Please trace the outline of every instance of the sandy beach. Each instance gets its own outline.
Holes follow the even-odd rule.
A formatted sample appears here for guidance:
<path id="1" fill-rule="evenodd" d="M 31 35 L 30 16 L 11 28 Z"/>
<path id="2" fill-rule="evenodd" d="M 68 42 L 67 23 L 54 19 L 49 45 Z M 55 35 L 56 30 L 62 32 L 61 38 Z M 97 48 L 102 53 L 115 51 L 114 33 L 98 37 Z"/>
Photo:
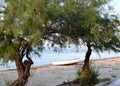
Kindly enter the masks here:
<path id="1" fill-rule="evenodd" d="M 83 62 L 80 62 L 80 63 L 76 65 L 62 66 L 52 66 L 52 65 L 41 67 L 32 68 L 31 71 L 31 75 L 26 86 L 56 86 L 65 82 L 68 82 L 74 80 L 77 76 L 76 71 L 77 73 L 77 70 L 82 68 Z M 96 67 L 100 74 L 99 79 L 109 80 L 110 81 L 120 78 L 120 58 L 118 57 L 114 57 L 116 58 L 111 58 L 95 60 L 92 60 L 93 65 Z M 0 86 L 6 86 L 5 83 L 8 82 L 6 83 L 10 82 L 10 83 L 14 81 L 17 77 L 17 71 L 15 70 L 3 70 L 5 71 L 0 71 Z"/>

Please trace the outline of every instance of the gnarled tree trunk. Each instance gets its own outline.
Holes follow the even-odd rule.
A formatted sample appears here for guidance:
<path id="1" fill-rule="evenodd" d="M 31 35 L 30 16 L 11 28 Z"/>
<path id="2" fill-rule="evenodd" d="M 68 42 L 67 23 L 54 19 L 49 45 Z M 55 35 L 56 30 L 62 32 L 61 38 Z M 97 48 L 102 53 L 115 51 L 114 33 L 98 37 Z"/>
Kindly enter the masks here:
<path id="1" fill-rule="evenodd" d="M 22 55 L 19 55 L 15 57 L 15 63 L 17 68 L 18 74 L 18 79 L 13 82 L 12 86 L 24 86 L 26 83 L 30 75 L 30 68 L 33 63 L 34 62 L 30 59 L 32 58 L 27 57 L 27 61 L 26 59 L 23 63 L 22 61 L 23 57 Z"/>
<path id="2" fill-rule="evenodd" d="M 90 43 L 87 43 L 87 48 L 88 48 L 85 58 L 84 63 L 81 74 L 80 75 L 80 79 L 89 79 L 87 78 L 91 79 L 92 77 L 91 72 L 89 67 L 89 63 L 90 57 L 92 51 Z"/>

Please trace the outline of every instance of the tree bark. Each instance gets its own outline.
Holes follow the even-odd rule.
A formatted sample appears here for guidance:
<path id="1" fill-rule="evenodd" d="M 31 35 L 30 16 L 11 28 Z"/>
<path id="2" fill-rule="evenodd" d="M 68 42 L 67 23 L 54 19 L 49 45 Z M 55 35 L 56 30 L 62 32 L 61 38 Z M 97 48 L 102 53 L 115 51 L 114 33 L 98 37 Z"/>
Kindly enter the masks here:
<path id="1" fill-rule="evenodd" d="M 22 63 L 23 56 L 21 55 L 19 55 L 15 57 L 15 63 L 17 68 L 18 74 L 18 79 L 17 79 L 13 82 L 12 86 L 24 86 L 26 83 L 30 75 L 30 68 L 33 63 L 33 62 L 30 58 L 26 60 L 23 62 Z"/>
<path id="2" fill-rule="evenodd" d="M 89 66 L 89 62 L 92 50 L 91 47 L 90 43 L 87 43 L 87 48 L 88 48 L 85 58 L 83 67 L 83 71 L 84 69 L 88 64 Z"/>
<path id="3" fill-rule="evenodd" d="M 81 74 L 80 75 L 80 79 L 84 79 L 89 78 L 89 80 L 91 76 L 91 72 L 89 68 L 89 64 L 90 56 L 92 51 L 90 43 L 87 43 L 87 48 L 88 48 L 85 58 L 84 63 Z"/>

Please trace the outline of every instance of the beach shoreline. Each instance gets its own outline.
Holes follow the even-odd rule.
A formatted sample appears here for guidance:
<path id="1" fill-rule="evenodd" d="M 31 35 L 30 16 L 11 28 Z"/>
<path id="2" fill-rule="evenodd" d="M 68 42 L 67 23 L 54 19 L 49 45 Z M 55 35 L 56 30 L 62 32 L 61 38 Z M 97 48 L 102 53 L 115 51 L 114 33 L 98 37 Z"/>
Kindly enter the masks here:
<path id="1" fill-rule="evenodd" d="M 77 76 L 76 72 L 77 74 L 78 69 L 81 69 L 83 64 L 83 61 L 79 62 L 77 65 L 61 66 L 55 66 L 51 65 L 36 67 L 32 67 L 31 70 L 31 75 L 28 81 L 27 86 L 55 86 L 61 84 L 65 82 L 69 82 L 73 80 L 77 77 Z M 99 72 L 100 74 L 99 79 L 106 79 L 113 80 L 119 78 L 120 78 L 120 57 L 115 57 L 113 58 L 107 58 L 96 60 L 91 60 L 93 64 Z M 0 81 L 0 86 L 2 86 L 3 83 L 7 81 L 12 82 L 16 79 L 17 79 L 17 70 L 15 69 L 12 69 L 8 70 L 0 70 L 0 77 L 2 81 Z M 5 86 L 4 84 L 3 86 Z"/>

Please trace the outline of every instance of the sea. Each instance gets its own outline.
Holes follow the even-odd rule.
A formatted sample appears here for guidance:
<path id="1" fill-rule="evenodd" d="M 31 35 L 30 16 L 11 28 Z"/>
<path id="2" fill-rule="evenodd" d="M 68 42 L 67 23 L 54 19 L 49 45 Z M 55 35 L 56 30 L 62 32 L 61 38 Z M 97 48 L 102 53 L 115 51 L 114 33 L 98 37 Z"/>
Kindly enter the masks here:
<path id="1" fill-rule="evenodd" d="M 31 55 L 31 57 L 34 63 L 32 66 L 33 67 L 38 67 L 42 66 L 51 65 L 52 62 L 57 61 L 67 60 L 75 58 L 79 58 L 82 62 L 83 61 L 85 57 L 85 53 L 87 52 L 87 48 L 85 47 L 80 48 L 79 50 L 73 49 L 64 49 L 61 51 L 57 52 L 53 50 L 47 49 L 43 50 L 43 52 L 40 52 L 40 55 L 42 56 L 36 55 Z M 100 52 L 99 53 L 93 50 L 90 58 L 92 60 L 107 58 L 120 57 L 120 53 L 116 53 L 112 51 L 108 51 Z M 1 64 L 0 62 L 1 66 L 0 64 L 0 70 L 7 70 L 16 69 L 15 63 L 10 61 L 6 64 Z"/>

